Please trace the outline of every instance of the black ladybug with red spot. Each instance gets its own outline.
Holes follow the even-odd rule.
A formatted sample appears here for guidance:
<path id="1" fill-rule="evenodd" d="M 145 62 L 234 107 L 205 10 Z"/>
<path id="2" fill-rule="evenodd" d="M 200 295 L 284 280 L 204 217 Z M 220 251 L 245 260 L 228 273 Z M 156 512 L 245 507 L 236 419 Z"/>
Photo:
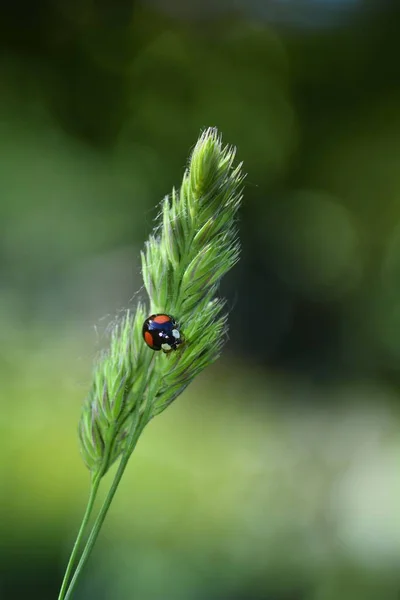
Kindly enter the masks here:
<path id="1" fill-rule="evenodd" d="M 165 353 L 168 353 L 176 349 L 183 341 L 183 339 L 176 321 L 172 316 L 164 313 L 158 313 L 150 316 L 144 322 L 142 331 L 144 340 L 149 347 L 157 352 L 161 350 Z"/>

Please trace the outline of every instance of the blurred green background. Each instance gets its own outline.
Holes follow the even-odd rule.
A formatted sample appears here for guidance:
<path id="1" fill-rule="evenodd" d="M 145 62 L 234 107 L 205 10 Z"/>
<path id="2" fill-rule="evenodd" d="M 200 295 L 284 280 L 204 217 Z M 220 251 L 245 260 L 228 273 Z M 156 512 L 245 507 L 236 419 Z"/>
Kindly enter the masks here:
<path id="1" fill-rule="evenodd" d="M 139 251 L 151 229 L 158 201 L 180 182 L 188 153 L 204 127 L 217 125 L 227 142 L 235 144 L 249 174 L 240 224 L 243 258 L 222 287 L 231 311 L 229 341 L 223 358 L 199 378 L 172 407 L 148 427 L 131 462 L 77 594 L 76 599 L 191 600 L 398 600 L 400 596 L 399 450 L 400 400 L 400 14 L 398 0 L 97 0 L 24 0 L 2 4 L 0 23 L 0 373 L 0 598 L 55 598 L 86 499 L 89 477 L 79 456 L 76 429 L 82 401 L 90 385 L 92 363 L 116 314 L 135 303 L 141 285 Z"/>

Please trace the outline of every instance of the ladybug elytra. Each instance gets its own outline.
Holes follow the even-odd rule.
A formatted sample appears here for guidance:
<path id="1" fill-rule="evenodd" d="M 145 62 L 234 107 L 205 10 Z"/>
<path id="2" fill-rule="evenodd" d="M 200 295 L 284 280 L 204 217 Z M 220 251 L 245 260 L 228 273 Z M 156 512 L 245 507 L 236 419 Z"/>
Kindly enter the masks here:
<path id="1" fill-rule="evenodd" d="M 179 330 L 179 327 L 175 319 L 170 315 L 162 313 L 158 313 L 150 316 L 144 322 L 142 331 L 144 340 L 149 347 L 156 351 L 162 350 L 165 354 L 177 349 L 178 345 L 182 343 L 183 339 Z"/>

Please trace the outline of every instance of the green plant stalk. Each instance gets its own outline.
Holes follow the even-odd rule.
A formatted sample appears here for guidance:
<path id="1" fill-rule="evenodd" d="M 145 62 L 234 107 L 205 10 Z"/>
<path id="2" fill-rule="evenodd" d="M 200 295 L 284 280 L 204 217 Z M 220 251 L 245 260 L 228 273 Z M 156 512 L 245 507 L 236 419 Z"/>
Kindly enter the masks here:
<path id="1" fill-rule="evenodd" d="M 198 374 L 219 357 L 227 333 L 227 316 L 224 312 L 225 302 L 218 297 L 219 280 L 238 262 L 240 249 L 236 224 L 241 201 L 243 176 L 240 164 L 234 168 L 235 148 L 223 146 L 217 129 L 209 128 L 203 132 L 192 152 L 179 192 L 175 190 L 162 203 L 156 226 L 145 245 L 142 255 L 142 273 L 152 312 L 166 312 L 177 317 L 183 332 L 184 343 L 179 351 L 170 354 L 167 359 L 147 348 L 143 342 L 142 327 L 148 312 L 145 305 L 139 301 L 134 314 L 128 310 L 123 319 L 113 328 L 109 350 L 101 354 L 95 365 L 92 386 L 84 403 L 78 429 L 82 458 L 92 474 L 90 495 L 80 529 L 70 557 L 58 600 L 70 600 L 79 577 L 91 553 L 131 455 L 145 426 L 175 400 Z M 78 563 L 74 569 L 98 492 L 100 480 L 119 457 L 120 461 L 113 480 L 88 536 Z"/>
<path id="2" fill-rule="evenodd" d="M 71 553 L 66 569 L 59 595 L 57 600 L 64 600 L 68 585 L 77 556 L 83 539 L 84 533 L 88 524 L 99 488 L 102 475 L 98 474 L 92 479 L 89 497 L 83 518 Z"/>
<path id="3" fill-rule="evenodd" d="M 69 600 L 76 586 L 78 579 L 84 568 L 89 558 L 107 514 L 129 460 L 132 453 L 147 422 L 144 420 L 142 425 L 137 427 L 127 448 L 122 456 L 115 476 L 108 493 L 100 509 L 75 571 L 65 596 L 60 596 L 59 600 Z"/>
<path id="4" fill-rule="evenodd" d="M 72 573 L 74 565 L 76 561 L 80 547 L 82 543 L 83 537 L 91 516 L 96 498 L 99 490 L 101 480 L 107 467 L 107 463 L 111 452 L 111 447 L 109 451 L 106 455 L 104 463 L 102 468 L 94 474 L 91 480 L 91 484 L 89 497 L 79 530 L 67 565 L 61 588 L 59 593 L 58 600 L 63 600 L 65 596 Z M 113 436 L 114 431 L 110 432 Z"/>
<path id="5" fill-rule="evenodd" d="M 99 534 L 128 462 L 142 432 L 148 421 L 150 409 L 151 407 L 149 403 L 145 408 L 142 415 L 140 415 L 140 403 L 135 405 L 133 426 L 115 476 L 105 499 L 99 511 L 83 550 L 78 565 L 68 586 L 68 583 L 83 535 L 89 520 L 98 490 L 100 481 L 103 475 L 104 468 L 95 476 L 85 513 L 68 565 L 58 600 L 68 600 L 73 592 L 77 583 L 79 577 L 87 562 Z M 145 383 L 139 391 L 140 396 L 144 393 Z M 150 363 L 152 362 L 153 356 L 151 356 Z"/>

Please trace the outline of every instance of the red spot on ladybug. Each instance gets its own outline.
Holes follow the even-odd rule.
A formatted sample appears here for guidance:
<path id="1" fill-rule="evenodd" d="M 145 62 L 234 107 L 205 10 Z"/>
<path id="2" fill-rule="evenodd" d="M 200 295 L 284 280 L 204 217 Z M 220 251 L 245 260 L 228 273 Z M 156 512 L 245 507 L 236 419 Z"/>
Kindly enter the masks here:
<path id="1" fill-rule="evenodd" d="M 153 345 L 153 338 L 150 332 L 149 331 L 145 331 L 144 334 L 144 339 L 148 346 L 149 345 L 151 348 Z"/>
<path id="2" fill-rule="evenodd" d="M 156 323 L 160 324 L 167 323 L 171 321 L 171 317 L 169 315 L 163 314 L 157 314 L 159 315 L 154 315 L 153 320 Z"/>
<path id="3" fill-rule="evenodd" d="M 183 342 L 183 338 L 180 332 L 179 326 L 173 316 L 162 313 L 149 316 L 144 322 L 142 332 L 145 343 L 151 348 L 156 351 L 162 350 L 164 353 L 168 353 L 175 349 Z"/>

